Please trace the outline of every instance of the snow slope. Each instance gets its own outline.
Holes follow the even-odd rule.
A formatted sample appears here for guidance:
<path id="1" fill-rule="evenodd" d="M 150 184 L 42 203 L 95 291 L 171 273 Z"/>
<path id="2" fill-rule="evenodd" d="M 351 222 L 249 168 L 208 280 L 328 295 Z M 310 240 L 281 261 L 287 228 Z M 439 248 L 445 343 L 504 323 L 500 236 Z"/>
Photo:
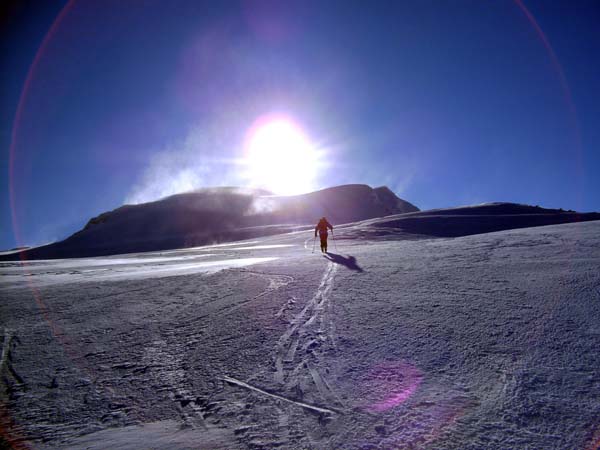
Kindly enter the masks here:
<path id="1" fill-rule="evenodd" d="M 377 221 L 340 228 L 327 256 L 312 252 L 312 231 L 273 236 L 240 243 L 172 251 L 69 260 L 0 263 L 0 322 L 3 333 L 0 369 L 2 411 L 0 418 L 5 441 L 37 448 L 291 448 L 596 449 L 600 437 L 600 221 L 538 227 L 453 238 L 421 239 L 416 234 L 376 226 Z"/>

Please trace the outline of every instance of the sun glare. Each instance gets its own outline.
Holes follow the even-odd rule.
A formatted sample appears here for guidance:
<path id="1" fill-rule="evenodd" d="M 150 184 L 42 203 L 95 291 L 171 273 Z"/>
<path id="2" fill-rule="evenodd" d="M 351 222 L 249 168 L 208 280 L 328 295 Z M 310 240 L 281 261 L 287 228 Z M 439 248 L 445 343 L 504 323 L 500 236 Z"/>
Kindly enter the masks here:
<path id="1" fill-rule="evenodd" d="M 267 189 L 276 194 L 285 195 L 290 195 L 308 192 L 314 189 L 314 183 L 318 162 L 318 152 L 300 128 L 292 122 L 286 119 L 278 118 L 264 121 L 259 121 L 251 131 L 246 146 L 246 160 L 250 182 L 253 186 Z"/>

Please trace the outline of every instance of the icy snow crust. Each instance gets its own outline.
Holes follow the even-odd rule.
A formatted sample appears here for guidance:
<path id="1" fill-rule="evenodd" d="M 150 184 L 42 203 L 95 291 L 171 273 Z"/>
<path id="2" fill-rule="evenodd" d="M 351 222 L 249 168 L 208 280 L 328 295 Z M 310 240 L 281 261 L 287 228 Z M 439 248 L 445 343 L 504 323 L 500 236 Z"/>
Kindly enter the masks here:
<path id="1" fill-rule="evenodd" d="M 280 448 L 596 449 L 600 434 L 600 221 L 506 231 L 456 238 L 400 240 L 397 235 L 362 238 L 365 224 L 340 229 L 337 242 L 330 241 L 330 255 L 312 253 L 312 231 L 263 238 L 244 243 L 104 258 L 1 263 L 0 320 L 2 334 L 0 421 L 4 442 L 38 448 Z"/>

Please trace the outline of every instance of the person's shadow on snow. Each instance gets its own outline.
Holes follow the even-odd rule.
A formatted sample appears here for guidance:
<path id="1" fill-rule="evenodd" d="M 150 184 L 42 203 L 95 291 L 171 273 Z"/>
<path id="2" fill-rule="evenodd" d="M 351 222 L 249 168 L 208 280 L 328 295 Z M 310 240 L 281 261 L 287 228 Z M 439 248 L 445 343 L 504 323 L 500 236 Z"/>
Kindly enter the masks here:
<path id="1" fill-rule="evenodd" d="M 359 272 L 365 271 L 358 265 L 354 256 L 348 255 L 348 258 L 341 255 L 329 252 L 325 253 L 324 257 L 337 264 L 343 265 L 347 267 L 348 269 L 353 270 Z"/>

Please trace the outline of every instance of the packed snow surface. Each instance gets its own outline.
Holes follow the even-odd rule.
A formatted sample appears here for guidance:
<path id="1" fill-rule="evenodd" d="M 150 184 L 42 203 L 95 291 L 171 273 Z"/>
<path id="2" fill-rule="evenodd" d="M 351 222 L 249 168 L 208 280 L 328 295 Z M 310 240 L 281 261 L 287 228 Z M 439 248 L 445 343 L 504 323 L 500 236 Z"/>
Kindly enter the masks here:
<path id="1" fill-rule="evenodd" d="M 98 258 L 0 263 L 1 384 L 0 425 L 5 443 L 38 448 L 280 448 L 595 449 L 600 441 L 600 221 L 495 232 L 458 238 L 407 240 L 385 235 L 358 240 L 347 226 L 323 256 L 315 245 L 311 230 L 219 246 Z"/>

